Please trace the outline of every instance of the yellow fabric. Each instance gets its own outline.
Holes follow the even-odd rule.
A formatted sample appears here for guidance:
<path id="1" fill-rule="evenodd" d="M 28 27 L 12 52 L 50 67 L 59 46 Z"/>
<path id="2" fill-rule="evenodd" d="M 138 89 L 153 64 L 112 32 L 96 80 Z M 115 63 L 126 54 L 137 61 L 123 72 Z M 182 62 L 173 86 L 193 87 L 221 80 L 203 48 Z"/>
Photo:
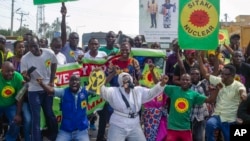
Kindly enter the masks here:
<path id="1" fill-rule="evenodd" d="M 2 59 L 2 63 L 8 59 L 14 56 L 14 54 L 10 51 L 8 51 L 6 58 L 3 57 L 5 57 L 3 52 L 1 50 L 0 52 Z"/>
<path id="2" fill-rule="evenodd" d="M 210 76 L 209 80 L 211 84 L 215 85 L 219 83 L 221 83 L 223 86 L 224 87 L 220 90 L 216 100 L 216 104 L 213 115 L 219 115 L 221 119 L 222 122 L 232 122 L 236 121 L 237 111 L 239 104 L 241 100 L 239 92 L 241 90 L 246 90 L 244 85 L 239 82 L 234 80 L 234 81 L 231 85 L 227 86 L 225 86 L 221 81 L 221 79 L 222 78 L 211 75 Z"/>

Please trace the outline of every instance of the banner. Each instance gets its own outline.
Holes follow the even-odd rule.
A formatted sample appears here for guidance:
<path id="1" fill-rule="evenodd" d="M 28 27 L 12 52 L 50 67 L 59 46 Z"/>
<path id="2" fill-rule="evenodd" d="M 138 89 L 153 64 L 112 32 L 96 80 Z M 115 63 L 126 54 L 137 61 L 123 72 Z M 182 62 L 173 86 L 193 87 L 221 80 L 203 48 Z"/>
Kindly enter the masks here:
<path id="1" fill-rule="evenodd" d="M 155 84 L 153 80 L 152 74 L 151 73 L 149 69 L 149 65 L 147 64 L 146 64 L 143 70 L 142 75 L 143 79 L 138 82 L 143 86 L 145 86 L 149 88 L 153 87 Z M 157 67 L 155 67 L 154 70 L 153 70 L 156 77 L 158 80 L 161 76 L 162 72 L 162 70 Z"/>
<path id="2" fill-rule="evenodd" d="M 40 5 L 45 4 L 58 3 L 72 1 L 78 1 L 76 0 L 33 0 L 34 5 Z"/>
<path id="3" fill-rule="evenodd" d="M 83 62 L 82 64 L 76 63 L 70 63 L 63 65 L 58 66 L 57 68 L 55 84 L 57 88 L 58 87 L 63 88 L 68 87 L 69 79 L 72 74 L 79 75 L 81 80 L 81 85 L 83 86 L 87 86 L 89 77 L 91 72 L 97 67 L 102 68 L 105 72 L 109 64 L 109 60 L 111 60 L 120 56 L 113 56 L 106 60 L 106 59 L 91 60 L 89 59 L 83 58 Z M 87 109 L 87 113 L 88 115 L 94 112 L 102 109 L 106 101 L 99 97 L 101 96 L 95 94 L 91 94 L 88 98 Z M 137 56 L 154 57 L 156 61 L 159 58 L 164 58 L 166 57 L 165 50 L 160 50 L 146 49 L 140 50 L 142 49 L 134 49 L 133 47 L 131 54 L 133 56 Z M 60 125 L 62 118 L 62 114 L 60 110 L 60 98 L 56 97 L 54 97 L 52 110 L 53 109 L 54 113 L 59 124 Z M 46 127 L 46 123 L 43 114 L 42 109 L 41 112 L 41 118 L 40 125 L 41 129 L 45 129 Z M 163 67 L 161 67 L 162 68 L 159 68 L 160 72 L 162 72 Z"/>
<path id="4" fill-rule="evenodd" d="M 222 45 L 224 44 L 229 45 L 230 43 L 228 32 L 226 29 L 220 29 L 219 32 L 219 37 L 218 35 L 219 40 L 219 44 Z"/>
<path id="5" fill-rule="evenodd" d="M 219 23 L 220 0 L 180 0 L 179 3 L 179 14 L 178 35 L 179 46 L 183 49 L 207 50 L 215 50 L 218 46 Z"/>

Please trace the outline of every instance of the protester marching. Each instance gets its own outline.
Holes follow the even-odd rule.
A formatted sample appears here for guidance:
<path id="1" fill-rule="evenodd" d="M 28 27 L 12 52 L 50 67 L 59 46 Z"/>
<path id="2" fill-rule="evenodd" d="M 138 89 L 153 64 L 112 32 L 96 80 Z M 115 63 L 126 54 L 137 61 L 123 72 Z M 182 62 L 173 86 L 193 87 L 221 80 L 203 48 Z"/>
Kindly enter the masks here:
<path id="1" fill-rule="evenodd" d="M 54 37 L 50 42 L 45 38 L 40 38 L 32 34 L 26 34 L 15 42 L 13 52 L 5 47 L 6 37 L 0 34 L 0 94 L 0 128 L 1 140 L 12 141 L 97 141 L 230 141 L 231 132 L 230 128 L 234 125 L 248 125 L 250 120 L 249 104 L 250 80 L 250 67 L 248 54 L 243 51 L 239 43 L 240 35 L 234 34 L 225 41 L 218 39 L 218 33 L 225 34 L 219 27 L 218 20 L 218 1 L 194 1 L 184 0 L 179 2 L 179 8 L 187 11 L 179 11 L 180 19 L 178 37 L 172 40 L 169 50 L 163 50 L 158 40 L 148 44 L 142 34 L 134 37 L 122 36 L 122 30 L 118 33 L 111 31 L 107 32 L 105 36 L 106 45 L 101 45 L 98 37 L 90 37 L 86 48 L 79 47 L 79 36 L 77 32 L 71 32 L 67 37 L 66 26 L 67 9 L 63 1 L 60 12 L 62 17 L 60 37 Z M 164 15 L 164 29 L 168 29 L 173 26 L 170 19 L 171 11 L 175 12 L 177 5 L 169 0 L 165 0 L 160 13 Z M 147 5 L 151 16 L 151 29 L 160 28 L 161 25 L 156 22 L 158 8 L 156 0 L 150 0 Z M 92 131 L 97 133 L 93 139 Z M 184 14 L 191 14 L 190 19 Z M 194 14 L 190 9 L 194 8 Z"/>

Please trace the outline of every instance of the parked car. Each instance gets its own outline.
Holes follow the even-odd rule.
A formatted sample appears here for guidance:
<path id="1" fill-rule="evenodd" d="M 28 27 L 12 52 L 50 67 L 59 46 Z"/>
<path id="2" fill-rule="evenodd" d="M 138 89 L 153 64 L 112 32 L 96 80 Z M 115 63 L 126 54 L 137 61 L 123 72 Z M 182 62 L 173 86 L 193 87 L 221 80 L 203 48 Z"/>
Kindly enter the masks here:
<path id="1" fill-rule="evenodd" d="M 14 43 L 17 41 L 12 39 L 7 39 L 5 45 L 6 48 L 11 50 L 13 53 L 14 49 Z"/>

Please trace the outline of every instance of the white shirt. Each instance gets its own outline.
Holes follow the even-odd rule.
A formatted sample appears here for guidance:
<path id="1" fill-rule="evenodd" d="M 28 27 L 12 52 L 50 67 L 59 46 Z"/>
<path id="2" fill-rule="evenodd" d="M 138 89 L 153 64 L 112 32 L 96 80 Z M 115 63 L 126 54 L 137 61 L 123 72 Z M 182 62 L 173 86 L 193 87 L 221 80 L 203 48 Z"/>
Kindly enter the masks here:
<path id="1" fill-rule="evenodd" d="M 39 56 L 35 56 L 30 52 L 26 53 L 21 59 L 21 72 L 26 71 L 33 66 L 37 68 L 36 69 L 35 71 L 31 73 L 31 79 L 28 84 L 29 84 L 28 90 L 31 91 L 37 91 L 44 90 L 38 83 L 36 79 L 39 77 L 43 78 L 43 83 L 48 84 L 50 80 L 51 74 L 51 64 L 57 64 L 57 60 L 55 55 L 53 51 L 49 49 L 45 48 L 39 48 L 42 50 L 42 54 Z"/>
<path id="2" fill-rule="evenodd" d="M 89 51 L 85 53 L 84 58 L 95 59 L 100 59 L 108 56 L 107 55 L 104 51 L 98 51 L 98 54 L 94 57 L 90 55 L 90 51 Z"/>
<path id="3" fill-rule="evenodd" d="M 102 86 L 101 89 L 101 97 L 108 101 L 111 106 L 113 109 L 123 113 L 129 114 L 129 110 L 130 111 L 126 106 L 125 102 L 123 100 L 120 92 L 119 87 L 108 87 Z M 163 92 L 165 86 L 161 87 L 159 82 L 158 84 L 153 87 L 154 88 L 149 89 L 145 87 L 137 86 L 134 89 L 134 94 L 136 94 L 138 106 L 138 109 L 141 109 L 141 105 L 151 100 L 155 97 L 159 95 Z M 130 118 L 126 117 L 116 114 L 112 114 L 111 116 L 110 123 L 119 127 L 128 129 L 132 129 L 136 126 L 139 126 L 139 122 L 140 122 L 139 116 L 138 116 L 135 118 Z M 125 96 L 130 105 L 132 109 L 135 109 L 135 104 L 132 91 L 128 94 L 123 91 L 125 90 L 122 90 L 123 95 Z"/>
<path id="4" fill-rule="evenodd" d="M 68 64 L 67 63 L 65 55 L 60 52 L 57 54 L 56 53 L 57 62 L 58 60 L 58 65 Z"/>

